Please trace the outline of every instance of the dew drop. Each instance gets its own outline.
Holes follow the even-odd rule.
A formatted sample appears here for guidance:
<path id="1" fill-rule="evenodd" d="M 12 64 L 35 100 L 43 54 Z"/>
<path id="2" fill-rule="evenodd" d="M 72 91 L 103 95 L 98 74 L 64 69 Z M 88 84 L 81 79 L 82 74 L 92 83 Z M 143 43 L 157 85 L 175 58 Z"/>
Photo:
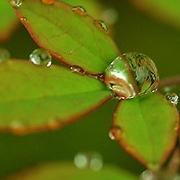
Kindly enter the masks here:
<path id="1" fill-rule="evenodd" d="M 27 18 L 26 17 L 22 17 L 19 19 L 23 22 L 27 21 Z"/>
<path id="2" fill-rule="evenodd" d="M 45 66 L 50 67 L 52 63 L 52 58 L 51 56 L 46 50 L 42 49 L 35 49 L 30 55 L 29 57 L 31 62 L 36 65 L 43 66 Z"/>
<path id="3" fill-rule="evenodd" d="M 136 96 L 145 94 L 153 92 L 157 90 L 157 87 L 159 82 L 159 78 L 156 67 L 153 61 L 147 56 L 143 54 L 139 53 L 128 53 L 121 56 L 117 57 L 107 68 L 105 71 L 105 82 L 108 87 L 116 94 L 121 98 L 119 99 L 130 99 L 136 97 Z"/>
<path id="4" fill-rule="evenodd" d="M 95 25 L 100 29 L 105 32 L 108 32 L 109 28 L 108 30 L 108 27 L 104 21 L 100 20 L 95 20 Z"/>
<path id="5" fill-rule="evenodd" d="M 10 58 L 10 54 L 8 50 L 1 48 L 0 49 L 0 63 L 5 61 L 9 59 Z"/>
<path id="6" fill-rule="evenodd" d="M 87 11 L 81 6 L 74 6 L 72 9 L 73 12 L 81 16 L 86 16 L 87 15 Z"/>
<path id="7" fill-rule="evenodd" d="M 42 2 L 43 3 L 49 5 L 51 5 L 55 3 L 55 0 L 41 0 Z"/>
<path id="8" fill-rule="evenodd" d="M 154 174 L 152 174 L 154 173 L 148 170 L 146 170 L 143 172 L 142 173 L 140 176 L 140 180 L 156 180 L 156 178 Z"/>
<path id="9" fill-rule="evenodd" d="M 22 0 L 10 0 L 10 4 L 11 4 L 13 8 L 19 8 L 22 4 Z"/>
<path id="10" fill-rule="evenodd" d="M 113 126 L 109 131 L 109 138 L 112 140 L 116 140 L 116 138 L 120 136 L 122 132 L 122 129 L 118 126 Z"/>
<path id="11" fill-rule="evenodd" d="M 85 74 L 85 72 L 80 66 L 74 65 L 70 67 L 70 69 L 71 71 L 76 73 Z"/>
<path id="12" fill-rule="evenodd" d="M 167 93 L 166 95 L 166 99 L 171 103 L 174 105 L 177 105 L 179 101 L 179 96 L 175 93 Z"/>
<path id="13" fill-rule="evenodd" d="M 95 152 L 91 153 L 92 152 L 88 153 L 81 153 L 83 152 L 79 153 L 74 157 L 74 163 L 77 168 L 81 169 L 85 169 L 89 168 L 94 171 L 98 171 L 102 169 L 103 167 L 103 160 L 102 156 L 98 153 Z"/>

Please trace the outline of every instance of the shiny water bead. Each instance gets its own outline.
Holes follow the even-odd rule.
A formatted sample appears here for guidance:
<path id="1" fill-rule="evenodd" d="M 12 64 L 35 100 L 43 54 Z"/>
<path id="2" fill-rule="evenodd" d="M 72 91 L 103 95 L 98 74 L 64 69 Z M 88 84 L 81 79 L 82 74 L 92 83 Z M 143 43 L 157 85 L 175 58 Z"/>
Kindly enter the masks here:
<path id="1" fill-rule="evenodd" d="M 70 67 L 70 69 L 71 71 L 76 73 L 85 74 L 85 72 L 80 66 L 74 65 Z"/>
<path id="2" fill-rule="evenodd" d="M 108 87 L 119 97 L 122 99 L 128 99 L 133 98 L 138 95 L 146 94 L 152 92 L 156 90 L 158 85 L 159 79 L 158 73 L 155 65 L 153 61 L 147 56 L 143 54 L 139 53 L 128 53 L 121 56 L 117 57 L 109 66 L 105 71 L 105 82 Z"/>
<path id="3" fill-rule="evenodd" d="M 1 48 L 0 49 L 0 63 L 4 61 L 5 61 L 10 58 L 10 54 L 8 50 Z"/>
<path id="4" fill-rule="evenodd" d="M 30 55 L 29 57 L 31 62 L 36 65 L 38 65 L 50 67 L 52 63 L 52 58 L 51 56 L 46 50 L 42 49 L 35 49 Z"/>
<path id="5" fill-rule="evenodd" d="M 177 105 L 179 101 L 179 96 L 175 93 L 168 93 L 166 94 L 166 98 L 169 102 L 170 100 L 170 103 L 174 104 L 172 105 Z"/>
<path id="6" fill-rule="evenodd" d="M 74 6 L 72 9 L 72 11 L 81 16 L 83 16 L 87 15 L 87 11 L 81 6 Z"/>
<path id="7" fill-rule="evenodd" d="M 12 7 L 17 8 L 19 8 L 22 4 L 22 0 L 11 0 L 9 1 L 12 6 Z"/>
<path id="8" fill-rule="evenodd" d="M 97 27 L 101 30 L 105 32 L 108 32 L 109 28 L 108 30 L 108 27 L 104 21 L 100 20 L 95 20 L 94 22 Z"/>

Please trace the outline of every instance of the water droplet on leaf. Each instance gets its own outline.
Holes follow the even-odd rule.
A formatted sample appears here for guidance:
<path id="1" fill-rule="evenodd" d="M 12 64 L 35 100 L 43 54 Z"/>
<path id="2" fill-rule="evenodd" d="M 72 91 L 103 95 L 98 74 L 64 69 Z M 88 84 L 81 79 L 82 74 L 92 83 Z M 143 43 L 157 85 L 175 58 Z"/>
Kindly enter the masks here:
<path id="1" fill-rule="evenodd" d="M 23 21 L 27 21 L 27 18 L 25 17 L 21 17 L 20 20 Z"/>
<path id="2" fill-rule="evenodd" d="M 159 82 L 159 78 L 157 70 L 155 65 L 153 61 L 147 56 L 143 54 L 137 53 L 128 53 L 121 56 L 117 57 L 107 68 L 105 71 L 105 82 L 108 87 L 116 94 L 121 98 L 119 99 L 128 99 L 133 98 L 136 96 L 145 94 L 156 91 Z"/>
<path id="3" fill-rule="evenodd" d="M 11 7 L 18 8 L 22 5 L 22 0 L 10 0 L 10 4 L 13 6 Z"/>
<path id="4" fill-rule="evenodd" d="M 174 104 L 172 105 L 177 105 L 179 101 L 179 98 L 177 94 L 175 93 L 167 93 L 166 98 L 169 102 L 170 100 L 170 103 Z"/>
<path id="5" fill-rule="evenodd" d="M 31 53 L 29 57 L 30 57 L 30 60 L 33 64 L 38 65 L 50 67 L 52 63 L 52 58 L 51 56 L 46 50 L 42 49 L 37 49 L 35 50 Z"/>
<path id="6" fill-rule="evenodd" d="M 87 14 L 86 10 L 81 6 L 76 6 L 72 8 L 72 11 L 77 14 L 81 16 L 86 16 Z"/>
<path id="7" fill-rule="evenodd" d="M 49 5 L 50 5 L 54 4 L 55 0 L 41 0 L 42 2 L 43 3 Z"/>
<path id="8" fill-rule="evenodd" d="M 90 169 L 94 171 L 98 171 L 102 169 L 103 167 L 103 161 L 102 156 L 98 153 L 94 152 L 96 153 L 79 153 L 75 156 L 74 161 L 75 166 L 80 169 L 90 168 Z"/>
<path id="9" fill-rule="evenodd" d="M 140 176 L 140 180 L 156 180 L 156 178 L 154 174 L 152 174 L 154 173 L 148 170 L 146 170 L 143 172 L 142 173 Z"/>
<path id="10" fill-rule="evenodd" d="M 70 67 L 70 70 L 73 72 L 77 73 L 84 74 L 85 72 L 80 66 L 74 65 Z"/>
<path id="11" fill-rule="evenodd" d="M 101 30 L 105 32 L 108 32 L 109 28 L 108 30 L 108 27 L 104 21 L 100 20 L 95 20 L 95 25 Z"/>
<path id="12" fill-rule="evenodd" d="M 114 126 L 110 129 L 109 134 L 109 136 L 111 140 L 115 140 L 117 136 L 118 137 L 121 135 L 122 131 L 122 129 L 118 126 Z"/>
<path id="13" fill-rule="evenodd" d="M 10 54 L 8 50 L 0 48 L 0 63 L 5 61 L 9 59 L 10 58 Z"/>

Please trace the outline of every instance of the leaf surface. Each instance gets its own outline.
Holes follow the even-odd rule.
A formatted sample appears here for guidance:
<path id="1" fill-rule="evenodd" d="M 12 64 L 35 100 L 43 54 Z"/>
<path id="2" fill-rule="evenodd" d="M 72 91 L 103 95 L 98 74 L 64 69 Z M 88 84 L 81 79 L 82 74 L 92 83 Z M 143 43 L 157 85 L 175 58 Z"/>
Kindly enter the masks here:
<path id="1" fill-rule="evenodd" d="M 106 26 L 99 21 L 95 20 L 91 17 L 79 9 L 78 10 L 67 4 L 60 1 L 55 1 L 55 3 L 51 5 L 44 4 L 39 0 L 24 0 L 20 8 L 15 9 L 17 14 L 33 38 L 39 46 L 49 50 L 51 54 L 65 63 L 69 65 L 76 65 L 81 67 L 85 70 L 93 74 L 102 73 L 105 69 L 118 55 L 118 51 L 114 43 L 111 39 L 107 34 L 106 30 Z"/>
<path id="2" fill-rule="evenodd" d="M 96 108 L 109 99 L 110 93 L 102 83 L 98 80 L 71 72 L 70 70 L 63 67 L 55 66 L 51 66 L 50 68 L 44 67 L 38 67 L 29 63 L 29 62 L 17 60 L 10 60 L 1 64 L 0 67 L 0 107 L 0 129 L 5 130 L 11 130 L 18 133 L 32 131 L 57 128 L 74 121 L 81 116 Z"/>
<path id="3" fill-rule="evenodd" d="M 20 180 L 18 179 L 25 180 L 61 180 L 59 179 L 66 180 L 93 180 L 91 179 L 98 180 L 111 180 L 109 179 L 118 180 L 138 180 L 138 177 L 124 170 L 122 170 L 112 166 L 105 166 L 102 170 L 98 171 L 94 171 L 90 169 L 80 169 L 76 168 L 73 164 L 69 163 L 56 163 L 52 164 L 48 164 L 35 167 L 31 169 L 28 170 L 30 171 L 25 171 L 21 174 L 7 178 L 9 180 Z"/>
<path id="4" fill-rule="evenodd" d="M 170 152 L 174 146 L 176 141 L 179 117 L 177 109 L 160 94 L 153 94 L 147 97 L 139 97 L 132 100 L 122 101 L 118 106 L 114 115 L 112 132 L 116 139 L 129 153 L 135 157 L 144 164 L 151 169 L 158 169 L 167 158 Z"/>
<path id="5" fill-rule="evenodd" d="M 15 14 L 12 9 L 7 0 L 1 0 L 0 3 L 0 40 L 4 40 L 8 38 L 12 31 L 15 27 L 17 24 L 17 18 Z"/>

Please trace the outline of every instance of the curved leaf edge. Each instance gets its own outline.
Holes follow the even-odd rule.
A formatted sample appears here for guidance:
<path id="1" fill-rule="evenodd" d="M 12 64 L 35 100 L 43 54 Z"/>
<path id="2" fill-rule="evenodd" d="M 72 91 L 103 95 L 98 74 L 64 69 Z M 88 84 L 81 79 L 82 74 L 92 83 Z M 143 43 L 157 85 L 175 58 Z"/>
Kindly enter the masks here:
<path id="1" fill-rule="evenodd" d="M 18 9 L 14 8 L 16 14 L 18 18 L 19 18 L 21 22 L 24 26 L 30 35 L 31 37 L 34 41 L 39 47 L 44 49 L 48 51 L 56 60 L 58 60 L 64 65 L 68 67 L 69 67 L 73 66 L 67 62 L 65 58 L 63 58 L 60 54 L 53 51 L 45 47 L 38 36 L 33 33 L 31 26 Z M 65 2 L 62 2 L 56 1 L 52 4 L 55 5 L 59 6 L 62 5 L 63 7 L 64 8 L 73 8 L 73 6 Z M 94 24 L 97 20 L 87 13 L 86 12 L 85 18 L 89 18 L 92 22 Z M 100 73 L 95 73 L 88 71 L 85 70 L 85 74 L 89 75 L 90 76 L 96 76 Z M 111 38 L 110 34 L 107 32 L 102 31 L 104 30 L 98 29 L 104 33 L 110 38 Z M 118 51 L 118 49 L 114 42 L 114 46 L 117 51 Z"/>
<path id="2" fill-rule="evenodd" d="M 21 136 L 26 135 L 33 133 L 38 133 L 42 132 L 51 131 L 57 130 L 65 127 L 66 126 L 76 122 L 77 121 L 82 119 L 92 112 L 93 112 L 98 108 L 102 106 L 107 102 L 113 98 L 109 95 L 109 96 L 102 100 L 97 104 L 96 104 L 87 110 L 82 112 L 83 113 L 79 113 L 68 119 L 64 122 L 59 121 L 56 117 L 56 119 L 52 119 L 53 123 L 46 124 L 44 125 L 35 126 L 13 127 L 0 127 L 0 132 L 5 133 L 12 133 L 12 134 Z"/>
<path id="3" fill-rule="evenodd" d="M 176 128 L 175 128 L 177 133 L 176 134 L 176 138 L 175 136 L 174 141 L 171 141 L 171 144 L 164 153 L 161 160 L 160 159 L 159 165 L 156 166 L 152 165 L 152 166 L 143 159 L 144 158 L 140 155 L 122 139 L 120 139 L 116 138 L 117 134 L 115 133 L 112 135 L 115 137 L 115 141 L 125 150 L 125 152 L 135 159 L 143 165 L 148 169 L 154 171 L 158 171 L 170 155 L 173 151 L 175 148 L 176 143 L 177 141 L 178 135 L 179 129 L 180 131 L 179 124 L 180 114 L 176 107 Z M 116 112 L 117 108 L 118 109 L 122 102 L 119 102 L 116 106 L 114 112 Z M 112 123 L 113 125 L 114 119 L 115 113 L 114 114 L 113 112 L 112 118 L 113 122 Z M 165 97 L 162 94 L 158 93 L 163 99 Z"/>

